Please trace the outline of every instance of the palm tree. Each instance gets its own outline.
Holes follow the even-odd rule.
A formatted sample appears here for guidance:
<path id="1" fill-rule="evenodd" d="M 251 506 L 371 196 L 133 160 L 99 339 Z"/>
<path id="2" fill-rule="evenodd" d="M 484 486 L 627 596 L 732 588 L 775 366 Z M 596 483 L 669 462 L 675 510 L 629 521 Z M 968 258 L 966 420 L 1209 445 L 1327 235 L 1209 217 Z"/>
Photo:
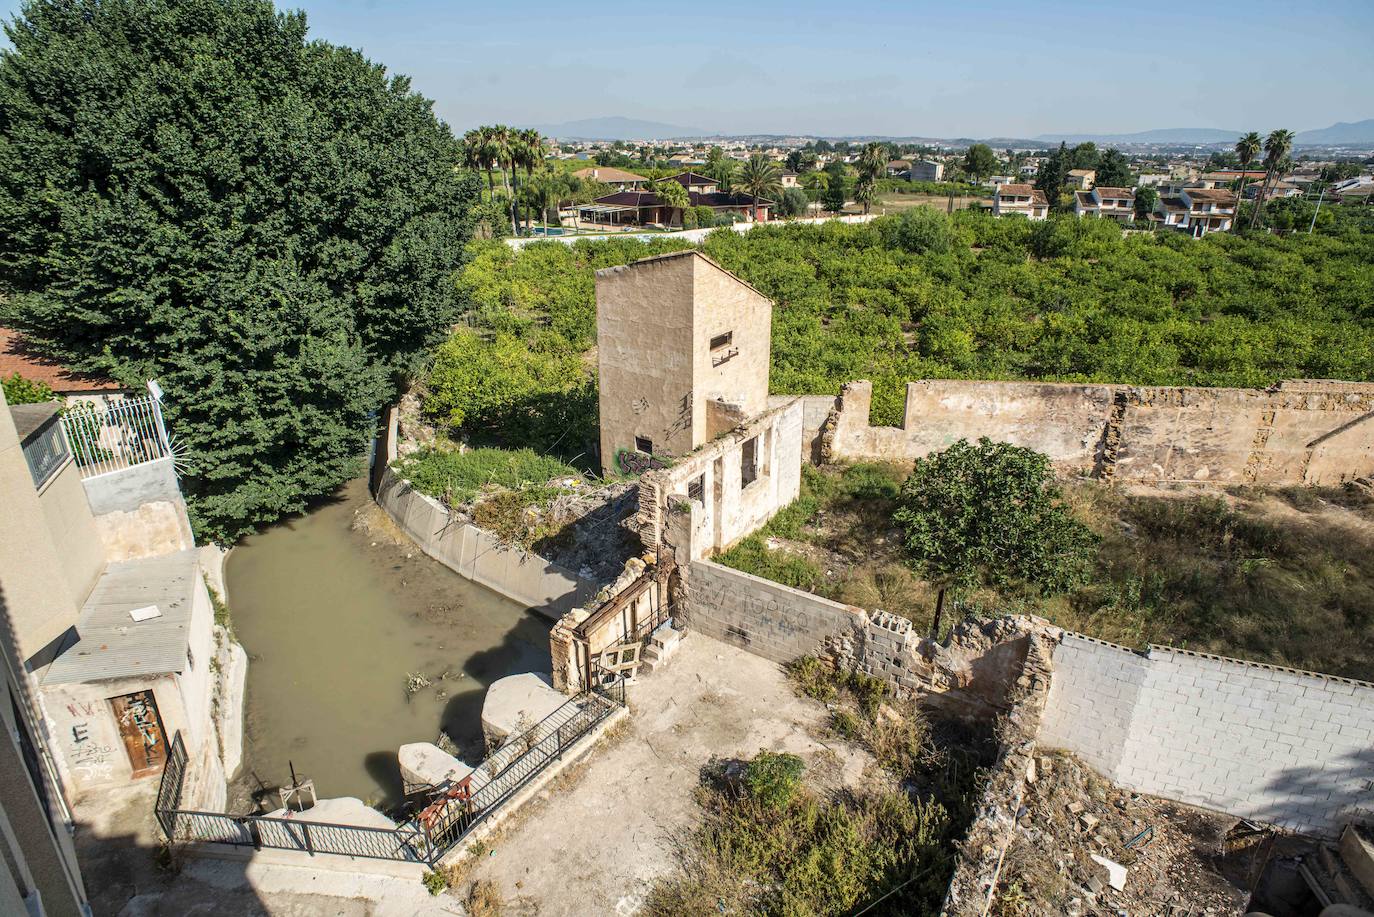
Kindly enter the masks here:
<path id="1" fill-rule="evenodd" d="M 480 127 L 469 130 L 464 134 L 461 159 L 462 166 L 473 171 L 486 171 L 490 197 L 494 192 L 494 187 L 492 171 L 492 160 L 490 155 L 489 128 Z"/>
<path id="2" fill-rule="evenodd" d="M 1250 224 L 1252 228 L 1257 224 L 1259 215 L 1269 191 L 1292 149 L 1294 135 L 1291 130 L 1275 129 L 1265 138 L 1264 145 L 1266 174 L 1253 211 Z"/>
<path id="3" fill-rule="evenodd" d="M 885 173 L 888 160 L 887 149 L 884 144 L 876 142 L 869 142 L 863 149 L 856 164 L 860 177 L 867 176 L 875 181 Z"/>
<path id="4" fill-rule="evenodd" d="M 760 153 L 754 153 L 743 166 L 734 185 L 739 190 L 753 197 L 753 218 L 758 219 L 759 201 L 779 192 L 781 188 L 780 171 L 775 163 Z"/>
<path id="5" fill-rule="evenodd" d="M 1254 162 L 1261 148 L 1261 140 L 1257 132 L 1252 131 L 1239 138 L 1235 146 L 1235 151 L 1240 161 L 1242 173 L 1238 192 L 1237 207 L 1237 216 L 1239 208 L 1239 202 L 1242 198 L 1246 180 L 1245 172 L 1249 170 L 1250 165 Z M 1233 220 L 1232 231 L 1236 230 L 1236 222 Z"/>
<path id="6" fill-rule="evenodd" d="M 866 171 L 859 175 L 854 186 L 854 198 L 856 202 L 862 204 L 864 213 L 869 214 L 872 203 L 877 200 L 878 196 L 876 179 Z"/>
<path id="7" fill-rule="evenodd" d="M 654 184 L 654 192 L 658 198 L 661 205 L 670 209 L 667 224 L 671 225 L 674 212 L 683 210 L 691 205 L 690 196 L 686 186 L 672 178 L 668 178 Z"/>
<path id="8" fill-rule="evenodd" d="M 537 130 L 529 129 L 515 131 L 516 146 L 514 151 L 516 164 L 525 170 L 527 185 L 532 178 L 534 170 L 543 164 L 543 139 Z M 526 215 L 526 225 L 528 229 L 530 222 L 530 216 L 527 210 Z"/>

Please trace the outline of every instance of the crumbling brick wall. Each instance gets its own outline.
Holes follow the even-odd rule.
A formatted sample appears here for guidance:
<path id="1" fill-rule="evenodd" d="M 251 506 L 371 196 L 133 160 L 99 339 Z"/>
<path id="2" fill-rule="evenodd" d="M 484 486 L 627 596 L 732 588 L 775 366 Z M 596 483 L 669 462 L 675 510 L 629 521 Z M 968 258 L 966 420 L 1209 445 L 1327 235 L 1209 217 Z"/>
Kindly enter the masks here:
<path id="1" fill-rule="evenodd" d="M 1348 822 L 1374 823 L 1374 684 L 1156 646 L 1143 653 L 1067 633 L 1054 651 L 1055 674 L 1040 738 L 1042 744 L 1070 749 L 1112 780 L 1128 788 L 1304 832 L 1332 835 Z"/>
<path id="2" fill-rule="evenodd" d="M 870 427 L 871 382 L 848 383 L 819 433 L 822 460 L 909 460 L 944 448 L 959 439 L 986 437 L 1032 448 L 1049 456 L 1061 470 L 1129 481 L 1228 484 L 1329 484 L 1374 475 L 1374 384 L 1318 380 L 1286 381 L 1268 390 L 937 380 L 908 383 L 902 427 Z"/>

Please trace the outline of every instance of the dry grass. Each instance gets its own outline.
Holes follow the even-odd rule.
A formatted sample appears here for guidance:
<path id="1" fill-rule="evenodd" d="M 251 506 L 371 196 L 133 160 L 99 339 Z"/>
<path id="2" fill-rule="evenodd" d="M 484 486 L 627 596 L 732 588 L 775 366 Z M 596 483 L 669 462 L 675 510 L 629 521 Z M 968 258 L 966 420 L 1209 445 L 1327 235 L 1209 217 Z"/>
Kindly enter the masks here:
<path id="1" fill-rule="evenodd" d="M 1075 514 L 1103 537 L 1089 582 L 1073 592 L 1052 598 L 981 590 L 956 598 L 950 618 L 1029 612 L 1090 636 L 1129 646 L 1168 645 L 1374 681 L 1374 495 L 1359 487 L 1262 489 L 1241 487 L 1226 493 L 1193 490 L 1132 493 L 1086 481 L 1070 481 L 1063 488 Z M 900 531 L 892 525 L 893 495 L 905 469 L 899 466 L 858 465 L 845 468 L 806 469 L 801 497 L 764 528 L 718 558 L 727 565 L 856 606 L 901 614 L 925 632 L 931 624 L 936 591 L 904 562 Z"/>
<path id="2" fill-rule="evenodd" d="M 469 917 L 500 917 L 505 907 L 504 897 L 499 887 L 493 880 L 475 880 L 469 888 L 464 900 L 464 906 Z"/>

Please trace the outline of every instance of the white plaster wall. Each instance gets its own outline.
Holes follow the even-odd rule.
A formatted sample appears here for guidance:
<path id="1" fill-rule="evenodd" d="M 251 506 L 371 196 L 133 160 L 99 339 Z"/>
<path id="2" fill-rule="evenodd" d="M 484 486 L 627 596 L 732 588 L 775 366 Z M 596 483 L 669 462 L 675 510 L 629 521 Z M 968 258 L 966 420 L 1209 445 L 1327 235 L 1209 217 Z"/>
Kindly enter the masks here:
<path id="1" fill-rule="evenodd" d="M 192 663 L 175 679 L 182 694 L 184 706 L 189 715 L 185 739 L 189 750 L 199 749 L 212 727 L 211 702 L 214 681 L 211 676 L 211 662 L 215 653 L 213 639 L 213 610 L 203 576 L 198 572 L 192 598 L 191 616 L 188 629 L 188 646 Z"/>
<path id="2" fill-rule="evenodd" d="M 1068 633 L 1054 652 L 1054 676 L 1039 741 L 1076 752 L 1123 786 L 1299 831 L 1334 836 L 1347 822 L 1374 823 L 1374 684 L 1158 647 L 1144 655 Z"/>
<path id="3" fill-rule="evenodd" d="M 183 698 L 174 675 L 154 678 L 120 679 L 102 682 L 45 686 L 40 690 L 39 701 L 54 738 L 57 763 L 63 784 L 78 793 L 101 787 L 130 782 L 132 769 L 108 699 L 143 690 L 152 689 L 168 744 L 178 730 L 190 734 Z"/>

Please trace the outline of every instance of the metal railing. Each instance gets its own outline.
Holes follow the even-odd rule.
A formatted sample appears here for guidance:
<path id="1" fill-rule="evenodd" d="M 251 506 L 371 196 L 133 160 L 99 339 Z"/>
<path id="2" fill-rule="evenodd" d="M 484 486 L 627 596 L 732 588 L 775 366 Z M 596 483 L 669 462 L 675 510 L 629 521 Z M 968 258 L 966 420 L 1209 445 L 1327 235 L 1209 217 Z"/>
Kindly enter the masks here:
<path id="1" fill-rule="evenodd" d="M 535 726 L 507 742 L 485 760 L 464 783 L 469 792 L 453 795 L 447 785 L 436 788 L 435 796 L 440 800 L 420 815 L 418 822 L 440 856 L 499 808 L 551 763 L 562 758 L 564 752 L 624 704 L 624 680 L 619 678 L 615 683 L 572 698 Z"/>
<path id="2" fill-rule="evenodd" d="M 62 416 L 62 426 L 71 452 L 85 478 L 123 469 L 172 455 L 158 399 L 150 395 L 113 401 L 98 405 L 91 402 L 79 402 L 69 407 Z"/>
<path id="3" fill-rule="evenodd" d="M 569 700 L 549 716 L 493 753 L 457 788 L 447 784 L 434 788 L 430 798 L 437 800 L 416 818 L 392 829 L 308 821 L 308 817 L 240 816 L 179 808 L 186 771 L 186 751 L 179 731 L 174 737 L 157 798 L 156 817 L 169 841 L 195 841 L 245 847 L 293 850 L 312 855 L 322 853 L 433 865 L 469 832 L 503 805 L 520 789 L 625 702 L 622 680 Z"/>
<path id="4" fill-rule="evenodd" d="M 69 454 L 63 435 L 61 423 L 58 415 L 55 414 L 22 443 L 22 451 L 36 488 L 41 489 L 66 462 Z"/>

